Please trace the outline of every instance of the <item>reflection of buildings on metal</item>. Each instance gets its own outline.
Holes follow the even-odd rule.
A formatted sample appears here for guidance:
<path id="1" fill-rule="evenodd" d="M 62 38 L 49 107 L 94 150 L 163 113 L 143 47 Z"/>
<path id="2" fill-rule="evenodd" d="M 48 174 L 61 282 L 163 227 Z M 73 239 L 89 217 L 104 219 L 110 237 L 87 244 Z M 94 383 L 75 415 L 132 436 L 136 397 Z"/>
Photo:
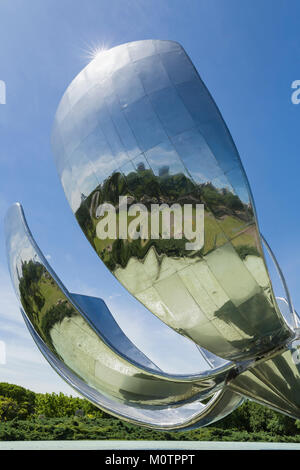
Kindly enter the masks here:
<path id="1" fill-rule="evenodd" d="M 250 189 L 238 153 L 219 111 L 184 50 L 175 42 L 148 40 L 121 45 L 99 55 L 74 79 L 61 100 L 55 119 L 52 141 L 56 165 L 67 198 L 81 228 L 104 264 L 134 297 L 137 319 L 141 308 L 149 317 L 156 316 L 156 330 L 146 329 L 144 335 L 153 338 L 153 351 L 148 353 L 125 335 L 102 300 L 69 293 L 53 272 L 32 238 L 19 205 L 12 206 L 6 218 L 7 246 L 12 280 L 20 300 L 25 321 L 41 351 L 58 373 L 76 389 L 101 408 L 123 418 L 142 425 L 164 429 L 206 425 L 228 414 L 246 398 L 254 399 L 291 416 L 300 417 L 298 390 L 300 382 L 297 350 L 298 320 L 286 291 L 286 300 L 276 301 L 266 264 Z M 131 208 L 139 206 L 150 211 L 154 207 L 204 204 L 204 244 L 201 249 L 188 250 L 184 230 L 175 229 L 174 214 L 169 215 L 169 235 L 164 236 L 159 225 L 155 237 L 133 237 L 123 229 L 130 218 L 118 202 L 124 197 Z M 173 371 L 157 363 L 152 352 L 162 349 L 158 336 L 163 331 L 173 337 L 174 354 L 199 357 L 199 367 L 191 372 Z M 118 227 L 118 238 L 98 238 L 96 229 L 106 204 L 114 209 Z M 126 333 L 130 337 L 130 325 Z"/>

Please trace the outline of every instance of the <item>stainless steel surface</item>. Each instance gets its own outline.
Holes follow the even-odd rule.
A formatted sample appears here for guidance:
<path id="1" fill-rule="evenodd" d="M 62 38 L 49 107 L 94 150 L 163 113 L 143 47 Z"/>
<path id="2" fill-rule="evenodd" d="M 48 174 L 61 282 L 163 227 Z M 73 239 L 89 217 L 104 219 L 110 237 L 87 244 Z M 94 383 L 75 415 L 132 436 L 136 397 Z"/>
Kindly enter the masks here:
<path id="1" fill-rule="evenodd" d="M 291 318 L 292 316 L 292 325 L 293 329 L 297 328 L 299 324 L 299 320 L 295 311 L 286 281 L 282 271 L 278 262 L 271 248 L 263 236 L 262 234 L 261 237 L 263 244 L 266 248 L 274 264 L 283 287 L 285 296 L 286 298 L 284 299 L 288 307 L 288 311 Z"/>
<path id="2" fill-rule="evenodd" d="M 276 303 L 266 268 L 250 189 L 237 151 L 218 109 L 183 48 L 175 42 L 150 40 L 121 45 L 99 55 L 74 79 L 61 100 L 55 119 L 52 141 L 58 173 L 71 207 L 83 231 L 101 259 L 121 283 L 154 314 L 178 332 L 214 354 L 230 361 L 251 359 L 292 337 L 292 332 L 283 320 Z M 137 203 L 149 210 L 155 204 L 177 204 L 184 209 L 184 204 L 204 204 L 204 247 L 194 250 L 186 250 L 185 239 L 165 238 L 160 228 L 159 237 L 125 238 L 120 226 L 124 212 L 119 197 L 127 197 L 129 207 Z M 99 239 L 98 230 L 102 216 L 98 208 L 103 204 L 111 204 L 116 213 L 119 230 L 118 238 Z M 171 230 L 175 231 L 175 216 L 170 220 Z"/>
<path id="3" fill-rule="evenodd" d="M 129 404 L 126 401 L 122 403 L 115 400 L 81 380 L 61 361 L 54 355 L 40 339 L 23 313 L 26 324 L 40 350 L 54 369 L 65 381 L 86 398 L 100 408 L 115 416 L 135 424 L 145 427 L 164 430 L 173 429 L 178 429 L 185 430 L 199 427 L 206 426 L 223 418 L 243 403 L 244 398 L 226 388 L 215 394 L 213 398 L 205 405 L 199 400 L 190 403 L 161 407 L 146 406 L 142 404 L 137 405 Z"/>
<path id="4" fill-rule="evenodd" d="M 22 306 L 21 310 L 26 323 L 36 343 L 51 365 L 75 388 L 98 406 L 132 422 L 157 427 L 185 427 L 198 421 L 207 422 L 220 417 L 241 402 L 241 398 L 234 393 L 221 389 L 228 374 L 229 364 L 219 370 L 211 369 L 196 377 L 183 376 L 172 377 L 156 367 L 125 335 L 113 318 L 102 300 L 69 293 L 56 276 L 36 244 L 29 230 L 20 204 L 15 204 L 10 209 L 6 217 L 6 238 L 11 276 L 16 292 Z M 199 400 L 213 394 L 218 391 L 206 406 Z"/>
<path id="5" fill-rule="evenodd" d="M 273 253 L 264 240 L 272 262 L 277 266 L 285 297 L 276 299 L 267 266 L 250 188 L 236 148 L 217 107 L 186 53 L 177 42 L 147 40 L 122 45 L 101 53 L 73 80 L 62 98 L 56 114 L 52 136 L 52 144 L 58 173 L 71 208 L 81 228 L 103 263 L 131 294 L 135 318 L 142 303 L 150 317 L 155 314 L 158 327 L 173 332 L 176 356 L 188 351 L 199 360 L 199 368 L 193 372 L 171 373 L 131 340 L 120 327 L 102 299 L 69 293 L 53 271 L 37 246 L 28 228 L 20 204 L 13 205 L 6 217 L 7 250 L 11 275 L 25 322 L 39 348 L 54 369 L 74 388 L 99 407 L 130 422 L 159 429 L 185 429 L 207 425 L 225 416 L 241 404 L 244 398 L 250 398 L 294 417 L 299 417 L 299 320 L 292 304 L 285 280 Z"/>
<path id="6" fill-rule="evenodd" d="M 245 397 L 270 407 L 275 410 L 288 415 L 294 418 L 300 418 L 300 355 L 299 350 L 300 344 L 300 340 L 295 340 L 290 344 L 289 349 L 253 367 L 231 380 L 228 385 L 230 390 L 240 394 Z"/>

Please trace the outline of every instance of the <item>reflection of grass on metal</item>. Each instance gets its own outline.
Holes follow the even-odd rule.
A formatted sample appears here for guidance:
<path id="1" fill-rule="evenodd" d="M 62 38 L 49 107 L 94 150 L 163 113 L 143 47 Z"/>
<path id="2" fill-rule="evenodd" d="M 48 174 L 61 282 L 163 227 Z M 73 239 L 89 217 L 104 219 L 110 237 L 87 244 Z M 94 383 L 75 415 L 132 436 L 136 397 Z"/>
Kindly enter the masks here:
<path id="1" fill-rule="evenodd" d="M 149 170 L 129 173 L 126 178 L 120 173 L 115 173 L 106 179 L 103 183 L 93 190 L 91 194 L 85 198 L 80 207 L 76 212 L 76 218 L 90 242 L 107 267 L 112 271 L 118 266 L 125 267 L 130 257 L 143 259 L 152 245 L 155 249 L 158 255 L 163 253 L 167 256 L 176 257 L 189 257 L 202 256 L 223 245 L 245 231 L 248 227 L 253 225 L 251 209 L 236 196 L 225 188 L 221 190 L 216 188 L 211 184 L 196 185 L 191 179 L 183 175 L 168 175 L 163 178 L 156 176 Z M 189 253 L 181 243 L 184 238 L 184 223 L 182 229 L 182 239 L 175 239 L 172 235 L 174 231 L 174 219 L 170 218 L 170 226 L 171 236 L 169 240 L 162 237 L 162 225 L 160 222 L 159 240 L 151 238 L 151 210 L 152 204 L 167 204 L 171 206 L 174 202 L 179 203 L 184 210 L 184 204 L 204 203 L 205 208 L 204 221 L 204 245 L 201 250 Z M 97 237 L 97 225 L 100 219 L 96 217 L 98 207 L 105 202 L 113 205 L 116 209 L 116 226 L 118 232 L 119 220 L 119 197 L 128 197 L 129 207 L 139 201 L 146 206 L 149 215 L 148 224 L 148 238 L 133 240 L 129 237 L 124 240 L 119 238 L 117 233 L 116 239 L 105 239 Z M 192 219 L 193 219 L 192 230 L 195 231 L 196 209 L 194 205 Z M 136 216 L 127 216 L 127 227 Z M 251 243 L 249 235 L 249 241 L 245 240 L 243 244 L 247 245 Z"/>
<path id="2" fill-rule="evenodd" d="M 203 253 L 205 254 L 226 242 L 225 236 L 221 233 L 220 229 L 217 224 L 215 218 L 209 213 L 205 211 L 204 220 L 204 244 Z"/>
<path id="3" fill-rule="evenodd" d="M 245 223 L 238 219 L 233 216 L 226 215 L 221 219 L 216 219 L 209 213 L 205 212 L 204 228 L 205 232 L 205 241 L 204 248 L 203 252 L 206 253 L 224 244 L 233 237 L 238 235 L 242 231 L 248 229 L 248 224 Z M 243 244 L 248 244 L 256 246 L 253 240 L 253 236 L 246 233 L 244 233 L 239 237 L 243 237 Z"/>
<path id="4" fill-rule="evenodd" d="M 24 308 L 27 312 L 31 312 L 30 316 L 30 320 L 36 329 L 49 347 L 53 349 L 51 340 L 50 331 L 54 324 L 61 321 L 64 317 L 72 315 L 75 311 L 71 305 L 67 300 L 43 265 L 37 262 L 29 261 L 22 264 L 22 276 L 20 279 L 20 285 L 22 285 L 21 294 L 21 300 Z"/>
<path id="5" fill-rule="evenodd" d="M 151 170 L 137 170 L 125 176 L 120 173 L 114 173 L 88 195 L 81 204 L 75 215 L 82 229 L 99 256 L 110 269 L 114 270 L 117 265 L 123 266 L 129 255 L 134 257 L 143 258 L 150 247 L 155 246 L 159 254 L 163 248 L 167 256 L 188 256 L 203 255 L 222 245 L 245 230 L 252 222 L 252 213 L 250 208 L 240 200 L 238 196 L 232 193 L 225 188 L 221 190 L 215 187 L 211 183 L 207 184 L 197 185 L 189 178 L 182 174 L 168 175 L 162 177 L 154 175 Z M 204 232 L 204 247 L 196 252 L 187 252 L 181 245 L 180 240 L 171 237 L 169 250 L 166 240 L 162 238 L 160 229 L 160 237 L 157 241 L 151 239 L 150 209 L 152 204 L 164 204 L 172 205 L 174 202 L 179 203 L 182 207 L 186 204 L 204 203 L 205 207 Z M 148 234 L 149 238 L 144 240 L 125 240 L 111 239 L 101 239 L 97 237 L 96 229 L 99 221 L 96 217 L 97 209 L 104 202 L 112 204 L 116 209 L 116 224 L 118 228 L 118 205 L 120 196 L 126 196 L 130 202 L 129 206 L 139 201 L 144 204 L 149 212 Z M 193 213 L 193 223 L 192 230 L 195 230 L 195 207 Z M 127 227 L 135 217 L 128 217 Z M 171 233 L 173 230 L 173 225 L 171 220 Z"/>
<path id="6" fill-rule="evenodd" d="M 59 300 L 63 300 L 63 296 L 62 294 L 56 286 L 52 284 L 53 280 L 42 278 L 39 284 L 40 291 L 43 296 L 45 299 L 45 303 L 43 307 L 40 312 L 40 323 L 41 321 L 43 316 L 47 311 L 49 308 L 58 303 Z"/>
<path id="7" fill-rule="evenodd" d="M 151 240 L 151 215 L 149 212 L 148 217 L 148 229 L 149 239 L 142 239 L 132 240 L 128 234 L 128 239 L 122 240 L 121 242 L 124 248 L 130 244 L 133 249 L 133 245 L 138 249 L 138 244 L 141 249 L 145 248 L 146 249 L 153 245 L 159 248 L 164 242 L 164 247 L 169 240 L 162 237 L 162 215 L 160 212 L 160 226 L 159 230 L 160 238 L 157 240 Z M 96 236 L 93 240 L 94 245 L 98 254 L 105 263 L 110 261 L 112 257 L 112 253 L 114 250 L 116 240 L 107 238 L 108 239 L 101 239 Z M 173 242 L 170 247 L 177 245 L 179 250 L 179 245 L 181 246 L 183 244 L 184 236 L 180 239 L 176 240 L 171 236 L 170 238 Z M 127 216 L 127 226 L 129 226 L 130 222 L 134 220 L 136 216 Z M 116 217 L 116 225 L 118 231 L 119 221 L 119 215 L 117 212 Z M 99 220 L 93 218 L 92 221 L 95 228 Z M 172 234 L 173 228 L 173 224 L 171 219 L 171 225 L 170 230 Z M 140 249 L 134 254 L 138 257 Z M 194 223 L 193 228 L 194 230 Z"/>
<path id="8" fill-rule="evenodd" d="M 46 311 L 41 319 L 41 329 L 43 336 L 46 340 L 47 345 L 55 352 L 55 347 L 53 344 L 51 333 L 54 326 L 61 323 L 66 318 L 70 318 L 76 314 L 75 310 L 72 306 L 67 300 L 62 300 L 64 301 L 59 301 L 55 304 L 54 304 Z"/>
<path id="9" fill-rule="evenodd" d="M 239 244 L 255 246 L 255 242 L 252 235 L 246 233 L 249 227 L 243 222 L 241 225 L 241 220 L 227 214 L 218 222 L 210 212 L 205 211 L 204 218 L 204 248 L 197 254 L 206 254 L 227 242 L 230 233 L 231 237 L 238 235 L 240 231 L 245 231 L 239 237 Z M 159 252 L 161 247 L 167 248 L 166 244 L 169 243 L 171 249 L 171 241 L 173 248 L 174 253 L 176 256 L 176 246 L 178 251 L 177 256 L 188 256 L 192 254 L 181 249 L 182 241 L 173 239 L 167 240 L 162 239 L 162 232 L 160 228 L 160 240 L 143 240 L 139 239 L 134 242 L 129 238 L 120 242 L 122 246 L 122 251 L 129 249 L 129 244 L 131 247 L 132 255 L 141 258 L 147 253 L 141 254 L 141 250 L 155 246 Z M 112 239 L 101 239 L 94 236 L 93 243 L 98 254 L 105 263 L 113 268 L 116 262 L 115 257 L 116 245 L 115 247 L 116 240 Z M 99 219 L 91 218 L 94 228 L 95 228 Z M 128 218 L 128 225 L 136 217 L 132 216 Z M 151 219 L 149 213 L 149 234 L 151 227 Z M 118 222 L 119 214 L 116 214 L 117 226 L 118 228 Z M 193 216 L 196 213 L 194 209 Z"/>
<path id="10" fill-rule="evenodd" d="M 218 225 L 219 223 L 221 229 L 227 236 L 230 239 L 235 236 L 240 232 L 245 229 L 248 225 L 248 223 L 241 220 L 233 216 L 225 215 L 222 219 L 218 219 Z"/>
<path id="11" fill-rule="evenodd" d="M 248 245 L 240 245 L 235 247 L 237 252 L 242 260 L 243 260 L 248 256 L 250 255 L 259 257 L 260 256 L 257 250 L 254 246 Z"/>
<path id="12" fill-rule="evenodd" d="M 253 234 L 250 234 L 246 232 L 245 232 L 241 234 L 236 238 L 232 240 L 232 243 L 237 246 L 240 245 L 250 245 L 254 247 L 256 246 L 255 240 L 253 236 Z"/>
<path id="13" fill-rule="evenodd" d="M 231 241 L 234 247 L 238 250 L 240 246 L 249 246 L 255 248 L 257 253 L 258 253 L 258 251 L 256 247 L 256 241 L 251 232 L 249 233 L 248 234 L 247 231 L 237 236 L 239 237 L 235 238 Z M 259 253 L 258 256 L 260 256 Z"/>

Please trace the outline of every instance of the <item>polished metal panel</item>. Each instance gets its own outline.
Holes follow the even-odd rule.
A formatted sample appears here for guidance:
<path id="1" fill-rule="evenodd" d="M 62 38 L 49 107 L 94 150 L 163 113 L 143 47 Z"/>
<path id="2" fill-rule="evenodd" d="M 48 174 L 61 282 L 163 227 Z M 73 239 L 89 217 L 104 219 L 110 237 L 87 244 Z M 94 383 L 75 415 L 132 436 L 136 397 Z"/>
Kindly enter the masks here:
<path id="1" fill-rule="evenodd" d="M 300 418 L 300 345 L 299 337 L 300 328 L 300 320 L 293 306 L 290 294 L 288 290 L 287 284 L 278 262 L 273 252 L 265 239 L 261 236 L 264 246 L 268 252 L 280 278 L 286 298 L 276 297 L 276 300 L 282 315 L 295 331 L 296 339 L 291 342 L 285 347 L 264 360 L 258 360 L 258 363 L 249 364 L 249 369 L 227 382 L 229 389 L 261 404 L 268 406 L 273 409 L 294 418 Z"/>
<path id="2" fill-rule="evenodd" d="M 186 425 L 185 421 L 194 423 L 203 416 L 199 410 L 204 412 L 205 418 L 209 420 L 208 409 L 212 410 L 213 419 L 217 419 L 216 405 L 221 401 L 235 406 L 242 401 L 235 393 L 221 391 L 229 369 L 233 366 L 228 365 L 218 370 L 214 370 L 207 365 L 210 370 L 196 377 L 183 376 L 172 377 L 155 366 L 124 334 L 101 299 L 69 293 L 56 276 L 34 241 L 28 227 L 20 204 L 14 204 L 6 215 L 6 239 L 10 270 L 13 283 L 22 308 L 22 314 L 31 333 L 46 358 L 75 388 L 83 393 L 98 406 L 110 410 L 123 417 L 135 416 L 135 412 L 130 413 L 131 407 L 145 409 L 150 414 L 144 423 L 151 425 L 151 409 L 155 421 L 156 412 L 162 417 L 176 405 L 178 421 L 174 426 Z M 200 399 L 211 395 L 218 392 L 208 405 L 202 405 Z M 182 408 L 182 415 L 178 410 L 178 402 Z"/>
<path id="3" fill-rule="evenodd" d="M 72 387 L 90 401 L 105 411 L 117 417 L 135 424 L 145 427 L 163 430 L 183 430 L 206 426 L 221 419 L 229 414 L 242 404 L 244 400 L 240 395 L 230 391 L 226 387 L 221 391 L 216 393 L 212 399 L 205 405 L 199 401 L 175 406 L 159 407 L 147 407 L 142 405 L 136 406 L 125 402 L 121 403 L 102 393 L 83 381 L 67 367 L 63 361 L 59 360 L 43 342 L 37 334 L 21 308 L 21 310 L 24 320 L 32 336 L 41 352 L 56 372 Z"/>
<path id="4" fill-rule="evenodd" d="M 263 236 L 261 235 L 262 244 L 270 258 L 278 278 L 279 278 L 281 285 L 282 293 L 284 297 L 280 298 L 277 294 L 276 296 L 277 303 L 283 316 L 287 322 L 293 330 L 299 328 L 299 318 L 294 308 L 289 290 L 284 276 L 280 266 L 271 248 Z M 273 283 L 272 275 L 270 276 L 272 280 Z"/>
<path id="5" fill-rule="evenodd" d="M 59 105 L 53 129 L 52 142 L 58 172 L 68 200 L 80 226 L 101 259 L 121 283 L 154 314 L 175 330 L 216 355 L 228 360 L 253 359 L 258 353 L 270 351 L 275 345 L 284 343 L 294 335 L 283 319 L 278 308 L 265 264 L 251 192 L 238 153 L 217 107 L 183 48 L 177 43 L 168 41 L 146 40 L 122 45 L 101 53 L 76 77 L 68 88 Z M 121 234 L 114 240 L 109 232 L 106 239 L 99 239 L 97 227 L 104 214 L 99 212 L 100 205 L 107 203 L 114 205 L 119 226 L 123 216 L 119 196 L 127 198 L 129 207 L 137 203 L 149 209 L 155 204 L 179 204 L 181 209 L 186 204 L 204 204 L 204 244 L 201 249 L 187 250 L 184 238 L 175 238 L 175 221 L 169 220 L 173 237 L 165 238 L 160 229 L 158 237 L 126 238 Z"/>
<path id="6" fill-rule="evenodd" d="M 172 373 L 145 353 L 145 342 L 139 347 L 130 338 L 130 327 L 124 333 L 102 299 L 70 293 L 58 278 L 37 246 L 29 230 L 20 203 L 11 207 L 6 218 L 6 240 L 10 272 L 25 322 L 39 349 L 54 369 L 76 390 L 102 409 L 130 422 L 157 429 L 188 429 L 207 425 L 227 415 L 248 398 L 264 404 L 290 416 L 300 418 L 300 384 L 299 367 L 300 321 L 294 309 L 283 274 L 271 249 L 260 234 L 251 191 L 235 145 L 217 107 L 186 53 L 177 42 L 147 40 L 125 44 L 99 54 L 71 83 L 60 102 L 53 127 L 52 143 L 57 169 L 67 198 L 81 228 L 104 264 L 132 295 L 133 317 L 138 318 L 140 308 L 156 321 L 159 330 L 166 329 L 174 335 L 175 353 L 179 357 L 188 344 L 200 367 L 192 373 Z M 267 267 L 268 255 L 276 267 L 283 290 L 283 296 L 276 296 Z M 144 332 L 160 350 L 158 341 L 146 327 Z"/>
<path id="7" fill-rule="evenodd" d="M 264 405 L 268 406 L 275 410 L 288 415 L 293 418 L 300 418 L 300 342 L 299 339 L 294 341 L 290 344 L 289 349 L 267 360 L 262 362 L 239 375 L 230 381 L 228 385 L 231 390 Z"/>

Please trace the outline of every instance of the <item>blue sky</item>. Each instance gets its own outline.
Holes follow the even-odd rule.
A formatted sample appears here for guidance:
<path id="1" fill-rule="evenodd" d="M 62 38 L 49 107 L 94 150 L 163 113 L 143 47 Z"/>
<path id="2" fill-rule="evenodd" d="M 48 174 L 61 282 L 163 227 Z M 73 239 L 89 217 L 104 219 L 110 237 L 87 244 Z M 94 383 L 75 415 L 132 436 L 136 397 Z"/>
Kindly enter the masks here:
<path id="1" fill-rule="evenodd" d="M 291 83 L 300 78 L 300 38 L 299 25 L 300 3 L 296 0 L 287 2 L 275 0 L 14 0 L 1 0 L 0 5 L 0 79 L 7 83 L 7 105 L 0 105 L 0 208 L 1 226 L 6 209 L 13 202 L 20 201 L 23 205 L 29 225 L 42 251 L 47 254 L 54 269 L 71 291 L 104 297 L 113 311 L 118 313 L 120 322 L 124 327 L 130 318 L 131 306 L 129 298 L 124 311 L 124 291 L 98 261 L 95 254 L 78 227 L 69 207 L 56 173 L 50 146 L 50 132 L 56 108 L 63 93 L 70 82 L 89 61 L 89 52 L 96 46 L 109 48 L 125 42 L 151 38 L 176 40 L 184 46 L 219 107 L 237 146 L 251 185 L 258 212 L 261 229 L 277 256 L 287 280 L 296 309 L 300 302 L 299 286 L 300 256 L 298 241 L 300 226 L 298 208 L 300 200 L 299 175 L 299 134 L 300 106 L 291 103 Z M 55 374 L 37 351 L 23 324 L 7 272 L 3 232 L 1 227 L 0 234 L 0 339 L 7 343 L 7 364 L 0 366 L 0 380 L 17 383 L 38 391 L 63 391 L 71 394 L 71 389 Z M 135 328 L 145 334 L 142 322 Z"/>

